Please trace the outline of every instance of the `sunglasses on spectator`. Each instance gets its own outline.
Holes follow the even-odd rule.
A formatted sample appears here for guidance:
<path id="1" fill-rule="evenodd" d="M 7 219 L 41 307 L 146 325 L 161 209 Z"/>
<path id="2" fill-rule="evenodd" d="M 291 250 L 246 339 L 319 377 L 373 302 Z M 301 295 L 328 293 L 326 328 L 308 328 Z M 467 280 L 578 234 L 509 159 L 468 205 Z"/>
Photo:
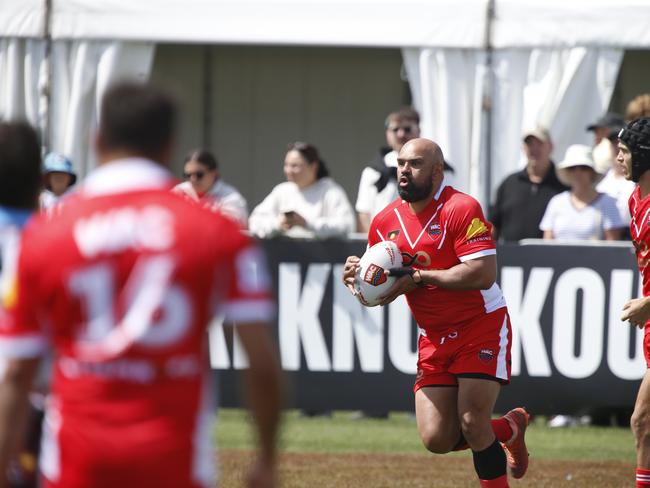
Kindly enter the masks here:
<path id="1" fill-rule="evenodd" d="M 409 126 L 390 126 L 386 129 L 393 132 L 394 133 L 398 133 L 401 129 L 405 134 L 409 134 L 413 132 L 414 132 L 414 126 L 407 125 Z"/>
<path id="2" fill-rule="evenodd" d="M 185 172 L 183 175 L 186 180 L 190 180 L 195 176 L 196 180 L 200 180 L 204 177 L 206 173 L 203 171 L 197 171 L 193 172 Z"/>

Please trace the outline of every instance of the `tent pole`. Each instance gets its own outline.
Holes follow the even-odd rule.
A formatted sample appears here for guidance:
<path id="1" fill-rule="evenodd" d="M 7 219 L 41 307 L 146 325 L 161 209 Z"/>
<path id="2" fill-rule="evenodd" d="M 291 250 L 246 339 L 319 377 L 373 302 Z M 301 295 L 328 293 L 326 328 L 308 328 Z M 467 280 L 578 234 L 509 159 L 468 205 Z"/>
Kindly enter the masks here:
<path id="1" fill-rule="evenodd" d="M 52 0 L 44 0 L 44 26 L 43 39 L 45 44 L 44 51 L 43 71 L 41 80 L 40 95 L 42 105 L 40 114 L 42 130 L 42 145 L 44 153 L 50 152 L 51 148 L 51 87 L 52 65 L 51 57 L 52 43 L 51 29 L 52 11 Z"/>
<path id="2" fill-rule="evenodd" d="M 203 100 L 202 127 L 202 136 L 201 145 L 205 148 L 212 148 L 212 131 L 213 119 L 212 115 L 213 97 L 212 59 L 213 53 L 213 46 L 207 43 L 203 48 L 202 84 Z"/>
<path id="3" fill-rule="evenodd" d="M 493 107 L 495 78 L 494 73 L 494 66 L 492 36 L 495 17 L 495 4 L 496 0 L 488 0 L 486 20 L 485 39 L 484 45 L 486 56 L 485 64 L 486 70 L 486 85 L 482 105 L 482 109 L 484 114 L 485 128 L 485 150 L 486 154 L 485 158 L 484 189 L 485 202 L 489 205 L 491 199 L 492 173 L 493 125 L 493 118 L 492 113 Z"/>

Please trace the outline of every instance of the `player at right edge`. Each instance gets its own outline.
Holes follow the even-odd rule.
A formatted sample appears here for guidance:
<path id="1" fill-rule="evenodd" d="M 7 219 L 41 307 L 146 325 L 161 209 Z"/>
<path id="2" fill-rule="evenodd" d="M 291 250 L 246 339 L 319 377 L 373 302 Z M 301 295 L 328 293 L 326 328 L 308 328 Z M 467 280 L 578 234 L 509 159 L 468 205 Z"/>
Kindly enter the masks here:
<path id="1" fill-rule="evenodd" d="M 619 132 L 618 152 L 616 160 L 626 178 L 638 184 L 629 199 L 629 208 L 631 217 L 630 230 L 643 283 L 643 297 L 630 300 L 624 305 L 621 320 L 628 321 L 631 325 L 644 328 L 644 353 L 647 366 L 650 367 L 650 269 L 648 265 L 650 258 L 650 171 L 650 118 L 641 118 L 631 122 Z M 635 437 L 637 457 L 636 478 L 636 487 L 650 487 L 650 376 L 647 369 L 639 389 L 631 421 L 631 427 Z"/>

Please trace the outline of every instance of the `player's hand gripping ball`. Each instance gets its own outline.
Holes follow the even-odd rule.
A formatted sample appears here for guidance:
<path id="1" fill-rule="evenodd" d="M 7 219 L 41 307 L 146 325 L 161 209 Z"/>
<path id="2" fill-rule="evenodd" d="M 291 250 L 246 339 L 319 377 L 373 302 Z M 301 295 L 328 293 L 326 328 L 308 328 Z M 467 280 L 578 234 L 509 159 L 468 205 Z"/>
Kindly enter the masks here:
<path id="1" fill-rule="evenodd" d="M 358 300 L 364 305 L 369 307 L 373 307 L 379 304 L 381 298 L 391 287 L 397 278 L 393 276 L 386 276 L 385 270 L 402 266 L 402 256 L 400 250 L 394 242 L 390 241 L 382 241 L 369 248 L 360 259 L 359 264 L 359 268 L 355 280 L 354 286 Z"/>

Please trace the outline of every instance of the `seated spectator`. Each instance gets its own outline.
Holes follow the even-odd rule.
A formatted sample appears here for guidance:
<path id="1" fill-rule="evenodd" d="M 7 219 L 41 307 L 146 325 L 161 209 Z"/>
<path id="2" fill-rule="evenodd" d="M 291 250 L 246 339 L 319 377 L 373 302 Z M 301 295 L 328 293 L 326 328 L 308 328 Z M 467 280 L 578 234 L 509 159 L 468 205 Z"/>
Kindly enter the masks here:
<path id="1" fill-rule="evenodd" d="M 569 185 L 571 189 L 555 196 L 550 200 L 539 227 L 544 232 L 544 239 L 569 240 L 589 240 L 598 239 L 613 240 L 620 239 L 622 229 L 626 226 L 621 218 L 614 198 L 596 190 L 595 185 L 599 175 L 596 171 L 591 148 L 585 145 L 572 145 L 567 149 L 564 160 L 558 164 L 558 176 L 561 181 Z"/>
<path id="2" fill-rule="evenodd" d="M 594 131 L 594 145 L 598 145 L 602 140 L 608 138 L 613 135 L 617 135 L 620 130 L 625 124 L 622 116 L 616 113 L 608 112 L 593 123 L 587 126 L 587 131 Z"/>
<path id="3" fill-rule="evenodd" d="M 239 222 L 245 228 L 247 224 L 248 212 L 247 202 L 241 194 L 232 186 L 226 183 L 221 179 L 217 160 L 211 152 L 203 149 L 198 149 L 189 153 L 184 160 L 184 177 L 186 181 L 175 186 L 173 191 L 182 194 L 208 208 L 217 210 Z"/>
<path id="4" fill-rule="evenodd" d="M 625 118 L 625 122 L 629 123 L 630 122 L 642 117 L 650 117 L 650 93 L 648 93 L 639 95 L 629 102 L 626 108 Z"/>
<path id="5" fill-rule="evenodd" d="M 508 176 L 498 187 L 494 204 L 490 207 L 489 218 L 493 225 L 494 238 L 503 241 L 517 241 L 528 238 L 543 238 L 539 225 L 548 203 L 553 196 L 568 189 L 559 180 L 556 175 L 555 166 L 551 159 L 553 146 L 548 129 L 538 126 L 524 131 L 522 136 L 524 153 L 526 158 L 526 167 Z"/>
<path id="6" fill-rule="evenodd" d="M 249 227 L 252 233 L 261 238 L 283 235 L 294 237 L 312 237 L 323 238 L 346 235 L 354 230 L 354 215 L 349 201 L 343 189 L 329 177 L 329 173 L 317 150 L 313 145 L 301 141 L 289 145 L 284 162 L 284 171 L 287 181 L 276 186 L 271 192 L 253 211 L 249 220 Z"/>
<path id="7" fill-rule="evenodd" d="M 355 208 L 358 214 L 358 230 L 366 234 L 368 230 L 373 217 L 398 197 L 396 177 L 397 171 L 397 154 L 404 144 L 410 140 L 420 136 L 420 118 L 418 112 L 410 107 L 405 107 L 390 113 L 385 120 L 385 136 L 387 145 L 380 148 L 374 160 L 362 171 Z M 450 178 L 454 171 L 451 165 L 445 160 L 444 169 L 446 178 Z"/>
<path id="8" fill-rule="evenodd" d="M 597 192 L 608 194 L 615 199 L 620 216 L 626 227 L 623 232 L 625 238 L 629 237 L 629 233 L 630 215 L 628 203 L 631 194 L 635 187 L 635 183 L 626 179 L 622 172 L 621 166 L 617 164 L 616 159 L 618 150 L 617 146 L 618 136 L 618 132 L 610 134 L 609 138 L 604 139 L 593 149 L 593 156 L 597 171 L 605 175 L 596 187 Z"/>
<path id="9" fill-rule="evenodd" d="M 45 189 L 41 192 L 39 199 L 39 203 L 41 211 L 50 211 L 66 193 L 68 193 L 77 181 L 77 176 L 73 169 L 72 160 L 61 154 L 51 152 L 46 156 L 44 160 L 43 181 Z"/>

